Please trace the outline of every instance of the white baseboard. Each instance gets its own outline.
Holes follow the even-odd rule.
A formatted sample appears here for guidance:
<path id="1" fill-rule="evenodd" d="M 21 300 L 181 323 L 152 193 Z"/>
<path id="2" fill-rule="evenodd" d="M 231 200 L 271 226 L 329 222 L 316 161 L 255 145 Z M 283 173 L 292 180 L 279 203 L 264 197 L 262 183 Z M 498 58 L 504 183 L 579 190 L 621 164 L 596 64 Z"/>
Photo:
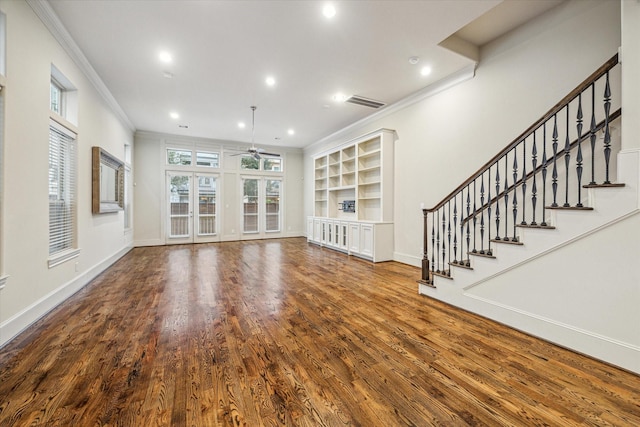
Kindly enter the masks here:
<path id="1" fill-rule="evenodd" d="M 398 252 L 394 252 L 393 255 L 393 260 L 399 262 L 413 266 L 417 267 L 421 267 L 422 265 L 422 258 L 417 256 L 414 256 Z"/>
<path id="2" fill-rule="evenodd" d="M 113 255 L 80 274 L 75 278 L 46 295 L 31 305 L 0 324 L 0 347 L 5 345 L 31 325 L 85 286 L 92 280 L 132 249 L 131 247 L 127 246 L 118 251 Z"/>
<path id="3" fill-rule="evenodd" d="M 165 245 L 165 241 L 160 239 L 146 239 L 144 240 L 134 240 L 133 245 L 135 247 L 156 246 L 160 246 Z"/>

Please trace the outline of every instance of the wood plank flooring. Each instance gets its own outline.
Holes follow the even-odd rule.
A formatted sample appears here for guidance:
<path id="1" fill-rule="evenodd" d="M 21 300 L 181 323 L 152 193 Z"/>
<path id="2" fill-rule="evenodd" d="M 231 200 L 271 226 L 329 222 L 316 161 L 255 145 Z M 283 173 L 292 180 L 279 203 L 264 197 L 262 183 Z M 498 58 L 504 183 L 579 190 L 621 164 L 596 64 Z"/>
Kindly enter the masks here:
<path id="1" fill-rule="evenodd" d="M 367 426 L 573 426 L 640 426 L 640 377 L 574 353 L 417 294 L 418 269 L 394 262 L 374 264 L 305 243 L 305 239 L 290 239 L 134 249 L 77 294 L 0 350 L 0 426 Z"/>

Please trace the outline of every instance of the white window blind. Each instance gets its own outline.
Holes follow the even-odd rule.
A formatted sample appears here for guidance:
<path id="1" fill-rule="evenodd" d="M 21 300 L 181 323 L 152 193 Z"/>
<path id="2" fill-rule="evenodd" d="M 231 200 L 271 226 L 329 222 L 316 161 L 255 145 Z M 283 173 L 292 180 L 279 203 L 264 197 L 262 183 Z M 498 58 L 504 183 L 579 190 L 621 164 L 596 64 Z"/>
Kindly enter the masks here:
<path id="1" fill-rule="evenodd" d="M 74 248 L 76 243 L 76 165 L 77 160 L 76 135 L 64 127 L 51 120 L 50 129 L 49 152 L 49 254 L 53 255 Z"/>

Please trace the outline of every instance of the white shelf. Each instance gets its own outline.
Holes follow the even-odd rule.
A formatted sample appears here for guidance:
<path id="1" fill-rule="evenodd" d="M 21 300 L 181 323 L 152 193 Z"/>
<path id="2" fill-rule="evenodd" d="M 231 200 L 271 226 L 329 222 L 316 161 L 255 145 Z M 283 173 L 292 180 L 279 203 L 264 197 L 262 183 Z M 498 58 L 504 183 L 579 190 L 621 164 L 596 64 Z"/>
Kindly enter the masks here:
<path id="1" fill-rule="evenodd" d="M 359 168 L 358 171 L 362 173 L 362 172 L 366 172 L 375 170 L 379 170 L 380 169 L 380 165 L 376 165 L 378 166 L 372 166 L 364 168 Z"/>

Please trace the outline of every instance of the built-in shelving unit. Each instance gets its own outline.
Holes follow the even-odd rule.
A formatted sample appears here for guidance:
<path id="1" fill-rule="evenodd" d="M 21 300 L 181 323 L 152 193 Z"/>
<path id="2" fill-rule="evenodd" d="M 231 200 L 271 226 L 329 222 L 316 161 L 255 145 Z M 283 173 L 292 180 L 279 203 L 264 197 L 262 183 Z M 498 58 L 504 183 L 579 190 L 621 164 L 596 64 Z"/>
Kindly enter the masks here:
<path id="1" fill-rule="evenodd" d="M 376 230 L 386 230 L 377 234 L 379 238 L 385 236 L 387 247 L 392 247 L 393 197 L 393 143 L 395 139 L 395 132 L 387 129 L 381 129 L 345 143 L 314 158 L 315 173 L 314 218 L 309 218 L 308 229 L 312 235 L 309 240 L 323 245 L 337 238 L 338 230 L 342 230 L 341 237 L 344 241 L 342 245 L 328 245 L 340 250 L 375 260 L 385 260 L 373 254 L 373 247 L 369 251 L 367 242 L 374 243 L 376 236 Z M 355 201 L 355 212 L 342 210 L 345 201 Z M 351 248 L 366 247 L 361 251 L 350 250 L 346 243 L 349 239 Z M 356 226 L 360 227 L 361 222 L 362 232 L 356 232 Z M 362 240 L 362 245 L 355 243 L 353 239 Z M 375 246 L 381 246 L 380 241 Z"/>

